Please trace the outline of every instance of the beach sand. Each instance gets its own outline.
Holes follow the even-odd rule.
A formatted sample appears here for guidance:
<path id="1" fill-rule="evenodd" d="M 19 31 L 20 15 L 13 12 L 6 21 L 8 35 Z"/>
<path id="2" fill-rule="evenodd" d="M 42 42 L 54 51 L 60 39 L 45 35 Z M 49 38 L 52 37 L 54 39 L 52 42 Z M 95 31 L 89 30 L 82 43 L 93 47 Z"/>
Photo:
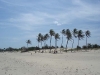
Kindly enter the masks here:
<path id="1" fill-rule="evenodd" d="M 8 52 L 0 53 L 0 75 L 100 75 L 100 50 L 89 50 L 88 52 L 84 51 L 76 52 L 64 52 L 56 54 L 48 53 L 42 53 L 28 52 L 24 53 L 16 52 L 11 52 L 13 53 Z"/>

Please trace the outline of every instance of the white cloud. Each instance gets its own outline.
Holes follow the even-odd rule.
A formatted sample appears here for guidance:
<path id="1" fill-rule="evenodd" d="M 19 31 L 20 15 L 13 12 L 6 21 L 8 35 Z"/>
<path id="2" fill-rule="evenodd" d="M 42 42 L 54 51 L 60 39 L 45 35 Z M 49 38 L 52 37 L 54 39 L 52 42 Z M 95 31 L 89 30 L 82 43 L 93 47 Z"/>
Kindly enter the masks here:
<path id="1" fill-rule="evenodd" d="M 40 24 L 42 22 L 43 23 L 44 22 L 44 18 L 38 17 L 32 14 L 33 13 L 28 13 L 26 14 L 21 14 L 16 18 L 11 18 L 10 21 L 12 22 L 25 23 L 30 25 L 35 24 Z"/>
<path id="2" fill-rule="evenodd" d="M 24 30 L 29 30 L 33 29 L 34 26 L 46 24 L 45 19 L 44 21 L 45 18 L 40 17 L 36 16 L 31 13 L 26 13 L 28 14 L 21 14 L 17 17 L 13 18 L 10 18 L 9 21 L 15 25 L 17 27 Z"/>
<path id="3" fill-rule="evenodd" d="M 50 25 L 56 24 L 57 26 L 65 24 L 71 24 L 74 22 L 72 21 L 78 20 L 82 19 L 80 20 L 96 21 L 100 21 L 100 16 L 99 18 L 100 14 L 100 9 L 99 7 L 100 5 L 96 5 L 96 6 L 85 2 L 81 0 L 72 0 L 72 5 L 73 3 L 72 7 L 68 7 L 67 10 L 65 6 L 63 11 L 57 10 L 60 12 L 55 14 L 57 15 L 53 14 L 51 14 L 51 13 L 47 11 L 47 12 L 40 11 L 36 11 L 29 13 L 21 13 L 15 17 L 10 18 L 9 22 L 10 21 L 14 25 L 19 28 L 25 30 L 33 30 L 34 26 Z M 53 10 L 51 9 L 50 9 L 51 11 Z"/>
<path id="4" fill-rule="evenodd" d="M 54 21 L 54 23 L 58 26 L 62 25 L 57 21 Z"/>

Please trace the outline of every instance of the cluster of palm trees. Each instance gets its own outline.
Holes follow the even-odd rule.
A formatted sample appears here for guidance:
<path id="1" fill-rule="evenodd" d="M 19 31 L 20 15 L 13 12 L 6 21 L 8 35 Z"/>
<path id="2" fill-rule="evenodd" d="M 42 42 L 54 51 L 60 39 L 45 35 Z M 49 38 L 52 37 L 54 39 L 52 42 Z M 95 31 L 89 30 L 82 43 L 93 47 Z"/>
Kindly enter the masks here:
<path id="1" fill-rule="evenodd" d="M 61 46 L 63 46 L 63 36 L 66 36 L 67 41 L 66 44 L 66 49 L 68 49 L 67 46 L 69 41 L 73 41 L 72 46 L 73 49 L 74 39 L 74 38 L 78 38 L 78 43 L 77 47 L 79 47 L 79 41 L 84 38 L 85 35 L 86 37 L 86 47 L 87 45 L 87 38 L 89 38 L 91 34 L 89 30 L 88 30 L 84 32 L 82 30 L 78 30 L 75 28 L 76 29 L 72 29 L 74 30 L 72 31 L 68 29 L 65 30 L 64 28 L 61 32 L 62 36 L 62 41 Z M 46 41 L 50 38 L 50 53 L 51 51 L 51 46 L 52 38 L 54 35 L 55 41 L 55 50 L 57 47 L 57 42 L 60 38 L 60 37 L 59 33 L 54 33 L 56 32 L 52 29 L 50 29 L 49 33 L 48 33 L 44 35 L 43 35 L 40 33 L 38 34 L 37 39 L 38 43 L 38 47 L 39 47 L 39 43 L 41 43 L 41 48 L 42 46 L 42 42 L 44 42 L 44 47 L 46 45 Z"/>

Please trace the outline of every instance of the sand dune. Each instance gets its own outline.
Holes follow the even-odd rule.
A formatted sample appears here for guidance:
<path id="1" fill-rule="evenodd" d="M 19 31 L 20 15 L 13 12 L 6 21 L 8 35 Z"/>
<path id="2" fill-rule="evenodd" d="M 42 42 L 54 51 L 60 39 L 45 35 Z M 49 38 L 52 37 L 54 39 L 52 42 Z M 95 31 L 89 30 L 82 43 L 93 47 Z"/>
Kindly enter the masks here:
<path id="1" fill-rule="evenodd" d="M 64 53 L 66 52 L 56 54 L 44 53 L 26 52 L 26 53 L 15 52 L 11 53 L 6 52 L 4 53 L 0 53 L 0 75 L 100 75 L 100 50 L 95 50 L 97 51 L 91 50 L 93 51 L 85 52 L 76 52 L 70 53 L 72 52 Z M 30 54 L 32 53 L 32 55 Z"/>

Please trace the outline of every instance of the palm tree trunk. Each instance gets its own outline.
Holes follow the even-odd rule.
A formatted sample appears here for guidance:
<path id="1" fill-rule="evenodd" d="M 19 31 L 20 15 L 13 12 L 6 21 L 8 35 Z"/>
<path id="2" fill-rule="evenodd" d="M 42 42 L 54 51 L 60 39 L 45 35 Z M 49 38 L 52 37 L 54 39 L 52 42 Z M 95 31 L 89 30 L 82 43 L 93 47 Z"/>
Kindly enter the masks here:
<path id="1" fill-rule="evenodd" d="M 45 53 L 46 51 L 46 40 L 45 42 Z"/>
<path id="2" fill-rule="evenodd" d="M 56 52 L 57 50 L 57 39 L 56 41 Z"/>
<path id="3" fill-rule="evenodd" d="M 87 46 L 87 35 L 86 38 L 86 51 L 88 47 Z"/>
<path id="4" fill-rule="evenodd" d="M 45 48 L 45 41 L 42 42 L 44 42 L 44 46 L 42 52 L 44 52 Z"/>
<path id="5" fill-rule="evenodd" d="M 55 40 L 55 51 L 56 49 L 56 38 Z"/>
<path id="6" fill-rule="evenodd" d="M 27 44 L 27 52 L 28 50 L 28 42 Z"/>
<path id="7" fill-rule="evenodd" d="M 57 39 L 55 39 L 55 48 L 54 53 L 56 53 L 57 49 Z"/>
<path id="8" fill-rule="evenodd" d="M 62 36 L 62 42 L 61 47 L 63 43 L 63 34 Z"/>
<path id="9" fill-rule="evenodd" d="M 60 49 L 60 54 L 61 52 L 61 51 L 63 43 L 63 34 L 62 36 L 62 41 Z"/>
<path id="10" fill-rule="evenodd" d="M 78 37 L 78 41 L 77 52 L 79 48 L 79 39 Z"/>
<path id="11" fill-rule="evenodd" d="M 38 41 L 38 47 L 40 53 L 39 43 Z"/>
<path id="12" fill-rule="evenodd" d="M 46 53 L 45 42 L 44 40 L 44 42 L 44 49 Z"/>
<path id="13" fill-rule="evenodd" d="M 38 43 L 38 49 L 39 47 L 39 41 Z"/>
<path id="14" fill-rule="evenodd" d="M 56 51 L 56 38 L 55 41 L 55 47 L 54 54 Z"/>
<path id="15" fill-rule="evenodd" d="M 52 36 L 50 39 L 50 54 L 51 52 L 51 42 Z"/>
<path id="16" fill-rule="evenodd" d="M 66 49 L 67 51 L 68 40 L 67 41 L 66 45 Z"/>
<path id="17" fill-rule="evenodd" d="M 42 40 L 41 42 L 41 50 L 42 48 Z"/>
<path id="18" fill-rule="evenodd" d="M 39 43 L 38 41 L 38 47 L 40 53 L 39 45 Z"/>
<path id="19" fill-rule="evenodd" d="M 72 47 L 71 52 L 72 52 L 74 41 L 74 39 L 71 40 L 73 40 L 72 45 Z"/>

